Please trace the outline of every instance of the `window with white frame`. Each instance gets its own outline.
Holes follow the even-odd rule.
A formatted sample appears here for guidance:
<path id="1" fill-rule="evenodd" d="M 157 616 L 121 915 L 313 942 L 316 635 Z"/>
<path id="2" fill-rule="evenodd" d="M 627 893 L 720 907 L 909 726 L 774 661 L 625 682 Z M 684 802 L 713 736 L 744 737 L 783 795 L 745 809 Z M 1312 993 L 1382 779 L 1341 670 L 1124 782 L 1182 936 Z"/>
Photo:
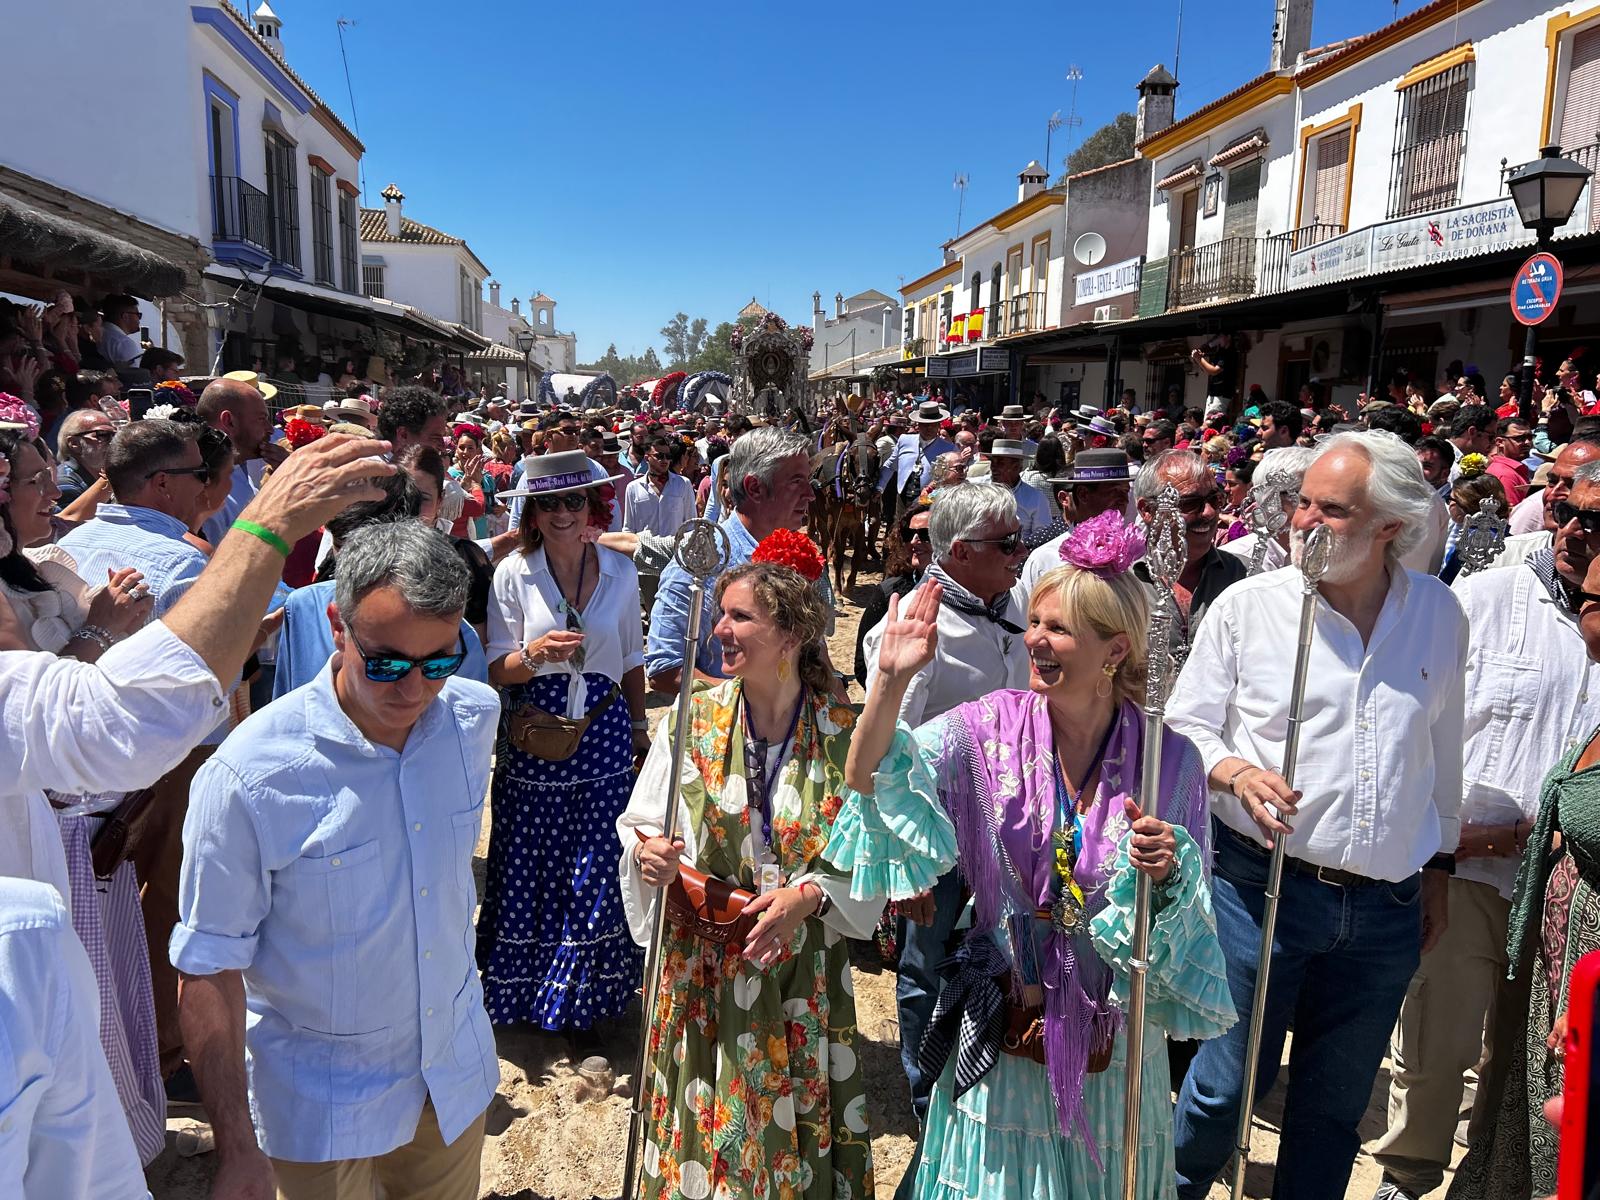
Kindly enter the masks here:
<path id="1" fill-rule="evenodd" d="M 1454 205 L 1458 202 L 1461 166 L 1465 148 L 1472 61 L 1461 62 L 1400 89 L 1387 214 L 1389 219 L 1429 212 Z"/>
<path id="2" fill-rule="evenodd" d="M 332 175 L 314 162 L 310 167 L 310 177 L 314 281 L 331 285 L 335 282 L 332 210 Z"/>
<path id="3" fill-rule="evenodd" d="M 302 262 L 299 243 L 297 164 L 294 145 L 275 131 L 265 133 L 265 147 L 268 215 L 272 256 L 280 261 L 298 268 Z"/>

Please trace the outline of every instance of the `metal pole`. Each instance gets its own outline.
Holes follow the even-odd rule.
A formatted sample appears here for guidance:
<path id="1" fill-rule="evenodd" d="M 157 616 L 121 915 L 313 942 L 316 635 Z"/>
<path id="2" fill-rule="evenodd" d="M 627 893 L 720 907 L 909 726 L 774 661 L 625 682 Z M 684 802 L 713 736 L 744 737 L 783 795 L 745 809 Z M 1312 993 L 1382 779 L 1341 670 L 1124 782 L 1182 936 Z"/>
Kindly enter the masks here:
<path id="1" fill-rule="evenodd" d="M 692 579 L 689 613 L 674 721 L 671 768 L 662 836 L 670 842 L 676 836 L 681 770 L 686 751 L 690 706 L 706 581 L 729 557 L 730 549 L 726 533 L 712 521 L 693 519 L 681 525 L 675 537 L 674 558 Z M 648 1088 L 648 1046 L 655 1015 L 661 949 L 667 923 L 666 906 L 658 888 L 654 927 L 647 952 L 641 997 L 642 1025 L 636 1059 L 622 1195 L 631 1196 L 639 1162 Z"/>
<path id="2" fill-rule="evenodd" d="M 1175 609 L 1174 586 L 1186 558 L 1179 494 L 1171 483 L 1160 491 L 1145 554 L 1156 594 L 1147 635 L 1148 661 L 1139 791 L 1140 807 L 1146 815 L 1159 815 L 1164 711 L 1175 665 L 1170 642 Z M 1122 1200 L 1136 1200 L 1138 1185 L 1138 1153 L 1142 1120 L 1142 1074 L 1153 881 L 1142 871 L 1136 873 L 1135 913 L 1130 957 Z"/>
<path id="3" fill-rule="evenodd" d="M 1249 1155 L 1250 1140 L 1272 950 L 1286 851 L 1286 837 L 1280 833 L 1274 838 L 1265 893 L 1260 944 L 1247 1043 L 1236 1145 L 1235 1171 L 1232 1188 L 1232 1200 L 1242 1200 Z M 1300 564 L 1303 592 L 1282 772 L 1283 779 L 1293 788 L 1301 729 L 1304 718 L 1305 693 L 1318 597 L 1317 585 L 1327 568 L 1332 548 L 1332 535 L 1326 526 L 1318 525 L 1304 539 Z"/>
<path id="4" fill-rule="evenodd" d="M 1527 325 L 1525 332 L 1519 403 L 1520 415 L 1523 420 L 1533 424 L 1537 419 L 1537 403 L 1534 395 L 1537 355 L 1537 325 Z M 1547 252 L 1551 245 L 1549 228 L 1541 224 L 1536 231 L 1536 252 Z"/>

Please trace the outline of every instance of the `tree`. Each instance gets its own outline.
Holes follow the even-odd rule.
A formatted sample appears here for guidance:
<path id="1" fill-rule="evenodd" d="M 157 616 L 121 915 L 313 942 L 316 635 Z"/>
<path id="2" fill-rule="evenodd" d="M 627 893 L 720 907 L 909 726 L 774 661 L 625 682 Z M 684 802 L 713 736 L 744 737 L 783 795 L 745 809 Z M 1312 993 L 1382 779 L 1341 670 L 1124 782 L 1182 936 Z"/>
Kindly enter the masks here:
<path id="1" fill-rule="evenodd" d="M 664 340 L 667 361 L 674 369 L 678 369 L 692 357 L 694 350 L 690 345 L 690 325 L 688 315 L 680 310 L 659 332 Z"/>
<path id="2" fill-rule="evenodd" d="M 691 323 L 687 336 L 685 362 L 693 362 L 704 350 L 707 337 L 707 321 L 705 317 L 697 318 Z"/>
<path id="3" fill-rule="evenodd" d="M 1092 133 L 1065 161 L 1066 173 L 1070 175 L 1118 162 L 1134 157 L 1134 138 L 1136 123 L 1133 113 L 1124 112 L 1117 115 L 1114 120 Z"/>
<path id="4" fill-rule="evenodd" d="M 638 361 L 639 380 L 658 378 L 665 373 L 662 364 L 653 347 L 647 347 Z"/>

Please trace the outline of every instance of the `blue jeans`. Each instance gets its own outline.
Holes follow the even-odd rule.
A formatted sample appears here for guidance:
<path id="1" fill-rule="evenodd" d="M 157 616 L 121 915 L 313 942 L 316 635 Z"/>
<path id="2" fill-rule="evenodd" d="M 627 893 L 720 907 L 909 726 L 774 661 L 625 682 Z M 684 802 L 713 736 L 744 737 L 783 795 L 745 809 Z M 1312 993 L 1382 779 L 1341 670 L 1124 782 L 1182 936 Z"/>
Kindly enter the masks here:
<path id="1" fill-rule="evenodd" d="M 1285 871 L 1282 882 L 1255 1094 L 1259 1101 L 1277 1078 L 1288 1026 L 1293 1023 L 1290 1076 L 1273 1191 L 1274 1200 L 1342 1200 L 1360 1141 L 1357 1131 L 1409 983 L 1419 964 L 1421 931 L 1420 874 L 1402 882 L 1344 888 Z M 1240 1019 L 1227 1034 L 1202 1044 L 1180 1091 L 1174 1122 L 1175 1163 L 1181 1200 L 1202 1200 L 1234 1152 L 1269 856 L 1214 822 L 1215 854 L 1213 896 L 1219 938 L 1227 963 L 1229 988 Z"/>
<path id="2" fill-rule="evenodd" d="M 935 909 L 933 923 L 927 927 L 904 921 L 896 987 L 898 1018 L 902 1061 L 908 1080 L 912 1104 L 920 1124 L 925 1118 L 935 1078 L 923 1075 L 917 1062 L 925 1026 L 931 1020 L 941 985 L 940 965 L 948 956 L 948 945 L 963 905 L 960 873 L 953 869 L 939 879 L 932 890 Z M 895 1196 L 901 1200 L 909 1196 L 916 1177 L 921 1138 L 919 1131 L 918 1145 Z"/>

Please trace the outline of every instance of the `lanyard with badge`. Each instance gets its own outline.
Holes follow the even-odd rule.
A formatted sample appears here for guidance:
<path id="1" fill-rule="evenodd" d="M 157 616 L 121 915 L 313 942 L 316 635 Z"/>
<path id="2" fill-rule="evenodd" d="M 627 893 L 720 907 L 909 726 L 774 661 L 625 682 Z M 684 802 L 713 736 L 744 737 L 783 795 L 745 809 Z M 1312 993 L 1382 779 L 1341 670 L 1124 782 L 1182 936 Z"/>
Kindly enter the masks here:
<path id="1" fill-rule="evenodd" d="M 785 739 L 775 745 L 755 737 L 749 717 L 749 705 L 741 698 L 741 720 L 744 737 L 743 751 L 747 790 L 754 794 L 756 808 L 760 816 L 762 845 L 771 847 L 772 809 L 772 795 L 784 765 L 784 749 L 795 739 L 805 700 L 805 688 L 801 689 Z M 776 862 L 757 863 L 757 894 L 765 894 L 782 886 L 782 875 Z"/>

